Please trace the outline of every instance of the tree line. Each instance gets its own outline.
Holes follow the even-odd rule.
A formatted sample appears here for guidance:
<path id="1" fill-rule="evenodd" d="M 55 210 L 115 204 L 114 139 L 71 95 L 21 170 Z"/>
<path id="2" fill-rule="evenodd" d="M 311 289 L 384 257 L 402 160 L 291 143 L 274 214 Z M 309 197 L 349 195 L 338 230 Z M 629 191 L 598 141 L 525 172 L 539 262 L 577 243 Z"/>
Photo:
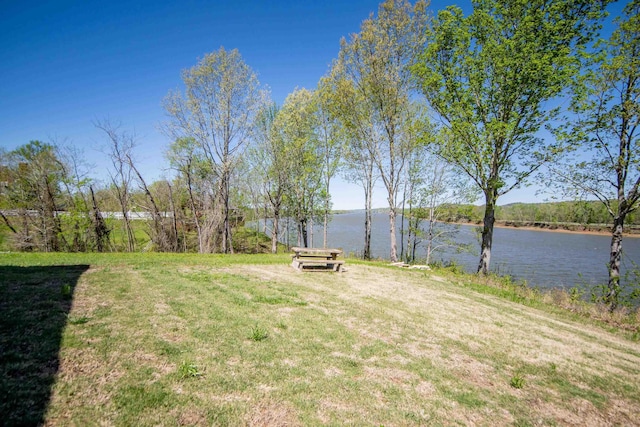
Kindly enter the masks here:
<path id="1" fill-rule="evenodd" d="M 600 36 L 608 2 L 586 0 L 530 1 L 474 0 L 469 15 L 454 5 L 433 14 L 425 1 L 387 0 L 362 24 L 359 32 L 342 39 L 338 55 L 314 89 L 296 89 L 278 106 L 237 50 L 220 49 L 204 56 L 195 66 L 182 72 L 183 91 L 170 91 L 163 103 L 168 119 L 161 127 L 171 141 L 165 157 L 174 173 L 167 181 L 147 185 L 134 160 L 135 137 L 110 121 L 95 122 L 110 143 L 109 189 L 123 217 L 119 238 L 126 242 L 126 250 L 136 250 L 129 214 L 134 206 L 150 213 L 148 232 L 155 250 L 233 253 L 234 222 L 241 208 L 266 218 L 275 252 L 283 218 L 295 222 L 299 245 L 316 245 L 312 224 L 324 224 L 323 244 L 331 210 L 330 185 L 338 175 L 360 185 L 365 196 L 364 257 L 370 257 L 372 194 L 378 182 L 385 191 L 389 215 L 389 259 L 399 260 L 395 217 L 401 212 L 415 221 L 402 235 L 401 247 L 412 248 L 425 233 L 420 222 L 428 223 L 427 240 L 431 246 L 446 205 L 473 201 L 479 193 L 484 201 L 478 272 L 488 274 L 499 197 L 536 180 L 573 199 L 591 198 L 600 202 L 612 226 L 607 303 L 615 309 L 620 291 L 620 265 L 624 224 L 638 207 L 640 176 L 638 137 L 639 1 L 629 1 L 608 39 Z M 2 156 L 2 206 L 23 213 L 15 224 L 3 215 L 18 248 L 46 250 L 105 250 L 113 233 L 103 222 L 91 179 L 80 173 L 80 159 L 49 144 L 35 141 Z M 62 209 L 70 215 L 56 215 Z"/>
<path id="2" fill-rule="evenodd" d="M 601 202 L 593 200 L 578 200 L 574 201 L 531 203 L 513 203 L 496 207 L 496 221 L 511 222 L 518 224 L 532 224 L 537 223 L 551 225 L 556 224 L 572 224 L 584 226 L 591 226 L 608 229 L 611 225 L 611 218 L 607 209 Z M 442 207 L 442 220 L 449 222 L 474 223 L 479 224 L 483 222 L 484 206 L 469 204 L 447 204 Z M 628 226 L 640 226 L 640 218 L 636 212 L 632 212 L 627 219 Z"/>

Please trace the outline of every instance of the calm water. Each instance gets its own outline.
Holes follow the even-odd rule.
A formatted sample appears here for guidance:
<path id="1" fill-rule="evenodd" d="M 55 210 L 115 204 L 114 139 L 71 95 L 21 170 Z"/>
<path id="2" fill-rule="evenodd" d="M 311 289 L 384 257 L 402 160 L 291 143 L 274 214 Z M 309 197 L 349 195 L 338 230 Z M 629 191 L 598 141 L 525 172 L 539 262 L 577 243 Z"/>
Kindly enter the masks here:
<path id="1" fill-rule="evenodd" d="M 523 279 L 532 285 L 542 287 L 571 287 L 577 284 L 588 284 L 606 283 L 610 238 L 605 235 L 593 235 L 573 233 L 561 233 L 503 228 L 495 228 L 491 265 L 492 270 L 500 274 L 508 274 L 518 279 Z M 361 254 L 364 240 L 364 212 L 352 212 L 334 216 L 329 226 L 328 239 L 328 246 L 341 248 L 347 253 Z M 474 226 L 460 226 L 456 241 L 473 244 L 473 253 L 446 253 L 435 256 L 444 261 L 454 260 L 463 266 L 469 273 L 477 270 L 479 246 Z M 389 259 L 389 226 L 387 214 L 379 213 L 373 215 L 372 234 L 372 255 L 376 258 Z M 640 265 L 640 238 L 624 238 L 623 243 L 623 263 L 630 267 L 632 261 Z M 317 226 L 314 235 L 314 247 L 322 247 L 322 230 Z M 427 257 L 424 248 L 420 253 L 421 258 Z M 399 218 L 397 231 L 399 237 L 401 220 Z M 291 234 L 291 244 L 295 244 L 295 235 Z"/>

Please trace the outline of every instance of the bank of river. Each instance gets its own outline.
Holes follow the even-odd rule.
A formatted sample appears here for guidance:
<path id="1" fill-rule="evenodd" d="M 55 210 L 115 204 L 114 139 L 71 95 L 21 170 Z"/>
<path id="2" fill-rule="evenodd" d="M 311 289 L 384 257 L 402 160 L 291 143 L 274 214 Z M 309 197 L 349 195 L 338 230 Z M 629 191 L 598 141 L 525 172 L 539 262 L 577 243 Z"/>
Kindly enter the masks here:
<path id="1" fill-rule="evenodd" d="M 607 265 L 609 254 L 610 237 L 604 233 L 550 232 L 529 228 L 496 227 L 494 231 L 494 240 L 491 265 L 493 271 L 499 274 L 508 274 L 517 279 L 525 280 L 531 285 L 543 288 L 569 288 L 579 284 L 589 286 L 607 282 Z M 362 253 L 364 237 L 364 213 L 359 211 L 334 215 L 329 226 L 328 246 L 341 248 L 347 253 L 358 255 Z M 477 225 L 460 225 L 455 240 L 460 243 L 469 244 L 472 248 L 472 252 L 457 253 L 454 249 L 439 253 L 438 257 L 445 262 L 454 261 L 463 266 L 467 272 L 476 272 L 479 254 Z M 389 229 L 388 216 L 383 213 L 375 213 L 373 217 L 371 250 L 374 258 L 389 259 Z M 640 238 L 626 238 L 623 242 L 623 272 L 633 268 L 633 263 L 640 264 Z M 314 246 L 322 247 L 322 230 L 317 226 L 314 232 Z M 427 254 L 423 246 L 418 253 L 424 258 Z M 398 219 L 397 228 L 399 238 L 401 219 Z"/>
<path id="2" fill-rule="evenodd" d="M 495 227 L 513 228 L 552 232 L 568 233 L 591 234 L 611 236 L 611 227 L 606 225 L 596 225 L 594 224 L 584 225 L 573 223 L 560 223 L 528 222 L 504 221 L 496 221 Z M 625 230 L 624 237 L 636 237 L 640 238 L 640 228 L 637 226 L 625 226 Z M 479 227 L 482 224 L 474 224 Z M 465 225 L 473 225 L 468 223 Z"/>

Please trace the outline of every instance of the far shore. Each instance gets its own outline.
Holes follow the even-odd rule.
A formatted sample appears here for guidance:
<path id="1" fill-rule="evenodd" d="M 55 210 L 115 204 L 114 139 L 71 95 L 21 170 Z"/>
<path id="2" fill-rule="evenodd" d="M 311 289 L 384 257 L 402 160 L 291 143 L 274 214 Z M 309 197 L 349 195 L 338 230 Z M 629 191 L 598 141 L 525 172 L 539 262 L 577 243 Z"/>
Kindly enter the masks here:
<path id="1" fill-rule="evenodd" d="M 505 220 L 496 220 L 495 227 L 502 228 L 507 228 L 525 230 L 564 233 L 594 235 L 611 236 L 611 226 L 607 225 L 570 223 L 524 222 L 520 222 Z M 625 230 L 622 237 L 640 238 L 640 226 L 636 225 L 632 226 L 625 225 Z M 476 226 L 482 226 L 482 222 L 446 221 L 444 221 L 453 224 Z M 338 214 L 355 212 L 360 210 L 347 210 L 343 211 L 334 211 L 333 214 Z M 386 208 L 378 208 L 373 211 L 380 212 L 386 212 Z"/>
<path id="2" fill-rule="evenodd" d="M 538 231 L 576 234 L 599 235 L 608 236 L 612 235 L 610 229 L 601 227 L 592 228 L 588 225 L 571 225 L 569 229 L 566 225 L 559 224 L 541 223 L 538 225 L 527 223 L 523 225 L 517 224 L 510 221 L 501 221 L 497 220 L 494 227 Z M 623 233 L 623 237 L 640 238 L 640 229 L 628 229 Z M 461 222 L 455 222 L 456 224 L 481 226 L 483 223 Z"/>

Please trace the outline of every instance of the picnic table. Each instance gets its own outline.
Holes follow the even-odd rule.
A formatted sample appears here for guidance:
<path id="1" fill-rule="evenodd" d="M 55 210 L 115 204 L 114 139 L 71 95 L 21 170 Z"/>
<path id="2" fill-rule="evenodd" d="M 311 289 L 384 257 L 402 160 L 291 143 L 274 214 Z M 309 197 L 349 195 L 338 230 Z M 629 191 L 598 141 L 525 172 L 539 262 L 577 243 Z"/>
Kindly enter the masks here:
<path id="1" fill-rule="evenodd" d="M 341 272 L 345 260 L 338 260 L 337 258 L 343 251 L 339 249 L 327 249 L 311 248 L 293 247 L 292 262 L 293 267 L 301 271 L 330 271 Z"/>

